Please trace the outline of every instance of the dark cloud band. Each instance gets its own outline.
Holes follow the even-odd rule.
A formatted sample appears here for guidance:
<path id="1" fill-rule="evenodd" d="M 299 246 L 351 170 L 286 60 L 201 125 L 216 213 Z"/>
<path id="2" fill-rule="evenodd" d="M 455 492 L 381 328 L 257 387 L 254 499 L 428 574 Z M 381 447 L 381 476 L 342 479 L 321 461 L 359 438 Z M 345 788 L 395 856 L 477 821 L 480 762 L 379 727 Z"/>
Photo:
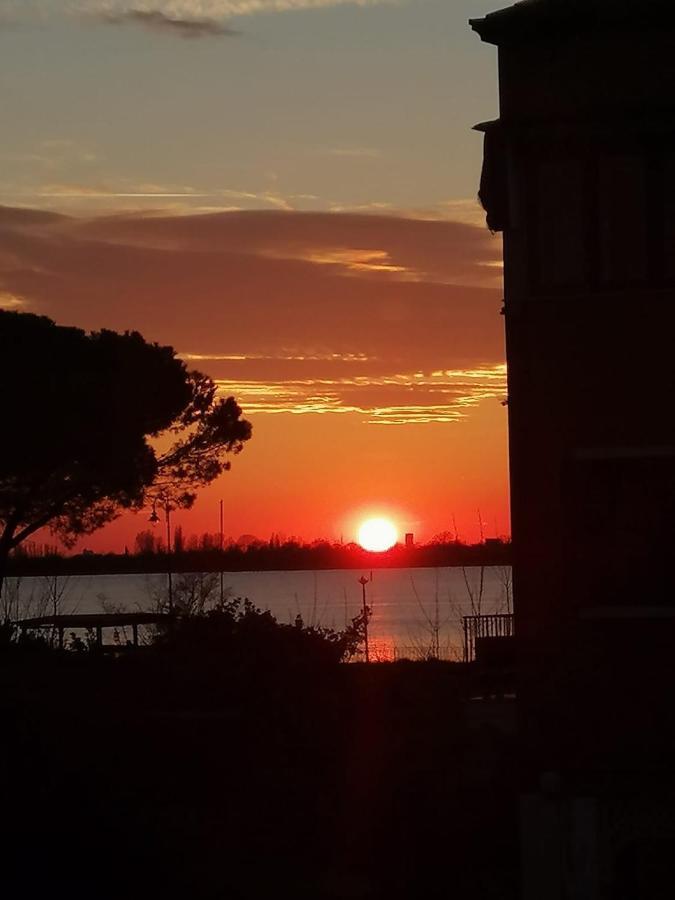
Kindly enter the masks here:
<path id="1" fill-rule="evenodd" d="M 483 229 L 460 223 L 350 214 L 310 214 L 261 211 L 185 216 L 132 216 L 81 219 L 0 208 L 0 303 L 49 315 L 60 322 L 87 328 L 137 329 L 150 339 L 174 345 L 194 367 L 205 370 L 256 413 L 356 413 L 373 423 L 394 424 L 459 421 L 481 401 L 498 402 L 505 394 L 500 290 L 481 285 L 482 268 L 495 254 L 493 240 Z"/>

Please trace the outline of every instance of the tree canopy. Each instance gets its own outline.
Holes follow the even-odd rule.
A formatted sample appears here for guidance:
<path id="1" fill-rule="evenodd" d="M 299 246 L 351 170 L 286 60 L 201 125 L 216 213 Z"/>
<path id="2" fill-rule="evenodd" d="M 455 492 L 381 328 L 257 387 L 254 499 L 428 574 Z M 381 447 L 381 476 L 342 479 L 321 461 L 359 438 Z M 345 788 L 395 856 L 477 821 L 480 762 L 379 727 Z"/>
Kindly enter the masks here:
<path id="1" fill-rule="evenodd" d="M 48 526 L 67 544 L 113 520 L 124 509 L 141 508 L 148 500 L 183 508 L 192 505 L 199 487 L 208 484 L 231 466 L 227 455 L 240 452 L 252 431 L 234 398 L 218 398 L 216 384 L 204 374 L 189 370 L 172 348 L 148 342 L 137 332 L 118 333 L 108 330 L 89 333 L 77 328 L 60 326 L 46 317 L 0 310 L 0 380 L 2 384 L 3 426 L 0 447 L 0 573 L 8 553 L 42 527 Z"/>

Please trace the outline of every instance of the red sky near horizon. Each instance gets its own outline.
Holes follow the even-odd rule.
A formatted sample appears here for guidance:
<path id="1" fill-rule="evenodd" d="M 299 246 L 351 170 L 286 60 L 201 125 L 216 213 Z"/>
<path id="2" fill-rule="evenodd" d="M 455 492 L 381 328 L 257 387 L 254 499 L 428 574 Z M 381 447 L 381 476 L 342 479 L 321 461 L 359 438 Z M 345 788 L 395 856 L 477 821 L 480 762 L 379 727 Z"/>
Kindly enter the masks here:
<path id="1" fill-rule="evenodd" d="M 355 5 L 346 0 L 281 4 L 222 0 L 210 5 L 216 23 L 231 22 L 236 38 L 223 28 L 138 27 L 97 17 L 97 3 L 46 4 L 25 3 L 40 22 L 19 21 L 10 42 L 1 30 L 11 132 L 5 144 L 0 206 L 0 306 L 40 313 L 84 329 L 137 329 L 149 340 L 172 345 L 188 364 L 213 376 L 223 393 L 236 396 L 255 434 L 220 482 L 203 491 L 194 510 L 173 516 L 187 533 L 217 532 L 219 500 L 225 501 L 225 534 L 352 540 L 363 517 L 384 513 L 421 541 L 455 528 L 466 541 L 485 535 L 509 533 L 500 241 L 489 234 L 474 200 L 482 148 L 470 125 L 496 113 L 494 58 L 470 33 L 465 20 L 494 6 L 475 0 L 451 4 L 430 0 Z M 125 516 L 79 546 L 119 551 L 149 526 L 146 515 Z M 193 16 L 199 5 L 189 0 L 171 4 L 172 21 Z M 227 116 L 213 116 L 217 103 Z"/>

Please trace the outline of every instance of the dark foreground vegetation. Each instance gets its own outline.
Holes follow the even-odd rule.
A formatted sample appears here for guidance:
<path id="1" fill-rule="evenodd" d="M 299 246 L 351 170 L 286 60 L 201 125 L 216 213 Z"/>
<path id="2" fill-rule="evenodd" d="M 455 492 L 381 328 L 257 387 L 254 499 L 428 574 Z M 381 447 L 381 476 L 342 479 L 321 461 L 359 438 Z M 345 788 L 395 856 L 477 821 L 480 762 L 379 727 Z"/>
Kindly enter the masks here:
<path id="1" fill-rule="evenodd" d="M 160 634 L 150 647 L 118 655 L 50 650 L 40 643 L 5 641 L 0 660 L 4 789 L 1 875 L 5 896 L 252 898 L 378 898 L 451 897 L 507 900 L 516 896 L 515 774 L 508 702 L 470 700 L 479 687 L 470 668 L 444 663 L 340 664 L 350 653 L 349 637 L 301 626 L 276 626 L 268 615 L 238 608 L 188 618 Z"/>

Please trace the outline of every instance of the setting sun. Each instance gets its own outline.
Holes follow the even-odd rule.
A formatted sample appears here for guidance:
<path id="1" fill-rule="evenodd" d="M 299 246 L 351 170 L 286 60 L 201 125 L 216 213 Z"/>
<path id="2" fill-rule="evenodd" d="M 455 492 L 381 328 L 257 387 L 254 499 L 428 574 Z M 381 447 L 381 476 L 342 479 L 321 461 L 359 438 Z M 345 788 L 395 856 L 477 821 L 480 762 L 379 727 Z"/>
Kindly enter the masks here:
<path id="1" fill-rule="evenodd" d="M 365 549 L 372 552 L 382 552 L 388 550 L 396 544 L 398 536 L 397 530 L 392 521 L 386 518 L 377 517 L 369 519 L 362 523 L 358 532 L 358 543 Z"/>

